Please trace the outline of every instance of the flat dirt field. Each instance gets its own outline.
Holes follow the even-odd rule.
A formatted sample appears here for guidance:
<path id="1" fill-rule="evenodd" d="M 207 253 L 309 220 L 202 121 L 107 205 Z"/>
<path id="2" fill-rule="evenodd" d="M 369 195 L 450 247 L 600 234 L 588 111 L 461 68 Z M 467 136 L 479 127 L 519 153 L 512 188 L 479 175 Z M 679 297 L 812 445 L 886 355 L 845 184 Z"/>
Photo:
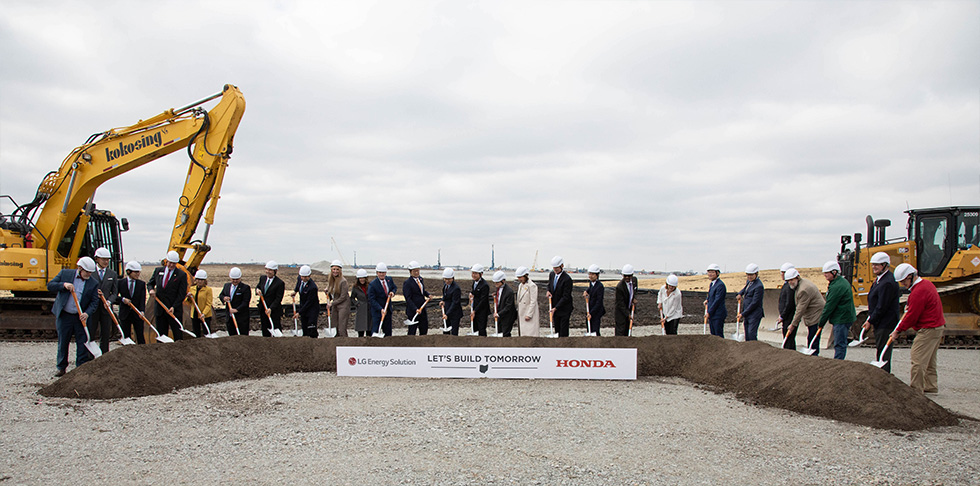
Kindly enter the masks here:
<path id="1" fill-rule="evenodd" d="M 114 343 L 109 353 L 59 379 L 54 378 L 55 343 L 3 342 L 0 346 L 0 483 L 9 484 L 688 484 L 976 484 L 980 473 L 980 423 L 971 417 L 980 417 L 980 354 L 975 350 L 940 350 L 940 393 L 926 397 L 908 388 L 908 348 L 894 351 L 894 377 L 869 365 L 873 350 L 852 347 L 845 362 L 775 348 L 766 342 L 740 343 L 700 334 L 700 325 L 681 325 L 681 336 L 655 336 L 660 327 L 638 327 L 636 338 L 477 338 L 444 336 L 336 339 L 228 337 L 124 347 Z M 335 376 L 335 345 L 637 347 L 640 377 L 634 381 L 349 378 Z M 778 335 L 762 332 L 762 340 L 777 341 Z"/>

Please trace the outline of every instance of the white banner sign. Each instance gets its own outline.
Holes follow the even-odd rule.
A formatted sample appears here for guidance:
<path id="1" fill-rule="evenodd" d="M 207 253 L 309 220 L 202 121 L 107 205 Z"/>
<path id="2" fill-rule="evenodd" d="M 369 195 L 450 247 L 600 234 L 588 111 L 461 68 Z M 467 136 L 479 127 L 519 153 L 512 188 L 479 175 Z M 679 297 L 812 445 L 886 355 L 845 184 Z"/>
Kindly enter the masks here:
<path id="1" fill-rule="evenodd" d="M 459 378 L 593 379 L 612 380 L 635 380 L 637 375 L 637 352 L 635 348 L 568 348 L 450 347 L 351 347 L 337 346 L 337 376 Z"/>

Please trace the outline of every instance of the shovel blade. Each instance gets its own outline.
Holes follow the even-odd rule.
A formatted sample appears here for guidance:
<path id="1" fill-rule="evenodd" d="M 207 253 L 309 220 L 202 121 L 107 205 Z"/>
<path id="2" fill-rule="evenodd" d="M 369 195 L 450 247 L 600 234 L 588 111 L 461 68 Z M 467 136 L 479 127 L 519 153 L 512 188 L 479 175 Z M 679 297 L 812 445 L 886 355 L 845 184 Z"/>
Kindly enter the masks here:
<path id="1" fill-rule="evenodd" d="M 557 338 L 560 336 L 556 333 L 551 333 L 553 334 L 548 334 L 544 337 L 551 338 Z"/>
<path id="2" fill-rule="evenodd" d="M 94 342 L 90 341 L 85 343 L 85 347 L 93 356 L 95 358 L 102 356 L 102 352 L 98 344 Z"/>
<path id="3" fill-rule="evenodd" d="M 206 338 L 215 339 L 219 337 L 216 333 L 209 333 L 211 334 L 206 334 L 204 337 Z"/>
<path id="4" fill-rule="evenodd" d="M 196 338 L 197 337 L 195 333 L 186 329 L 182 329 L 183 332 L 189 335 L 194 338 Z"/>
<path id="5" fill-rule="evenodd" d="M 850 347 L 855 347 L 859 346 L 865 342 L 866 340 L 867 339 L 863 339 L 859 341 L 853 341 L 847 345 Z"/>
<path id="6" fill-rule="evenodd" d="M 817 350 L 813 348 L 805 348 L 798 351 L 801 353 L 810 356 L 812 356 Z"/>
<path id="7" fill-rule="evenodd" d="M 283 337 L 283 334 L 281 330 L 273 328 L 270 332 L 273 337 Z"/>
<path id="8" fill-rule="evenodd" d="M 490 337 L 503 337 L 503 334 L 501 333 L 494 333 L 490 334 Z"/>
<path id="9" fill-rule="evenodd" d="M 379 332 L 377 333 L 373 333 L 372 336 L 374 338 L 384 338 L 385 336 L 383 333 Z"/>
<path id="10" fill-rule="evenodd" d="M 412 320 L 405 319 L 404 321 L 403 319 L 403 324 L 406 326 L 413 326 L 418 324 L 416 321 Z"/>
<path id="11" fill-rule="evenodd" d="M 119 339 L 120 344 L 124 345 L 132 345 L 137 344 L 131 339 L 126 337 Z"/>
<path id="12" fill-rule="evenodd" d="M 170 337 L 162 335 L 156 337 L 157 342 L 162 343 L 173 343 L 174 341 Z"/>
<path id="13" fill-rule="evenodd" d="M 886 360 L 880 361 L 876 360 L 869 363 L 877 367 L 881 368 L 887 364 L 889 362 Z"/>
<path id="14" fill-rule="evenodd" d="M 337 333 L 337 329 L 335 328 L 329 328 L 322 330 L 324 331 L 323 333 L 325 337 L 336 337 Z"/>
<path id="15" fill-rule="evenodd" d="M 293 334 L 295 337 L 302 337 L 303 335 L 303 331 L 301 330 L 295 330 L 294 329 Z"/>

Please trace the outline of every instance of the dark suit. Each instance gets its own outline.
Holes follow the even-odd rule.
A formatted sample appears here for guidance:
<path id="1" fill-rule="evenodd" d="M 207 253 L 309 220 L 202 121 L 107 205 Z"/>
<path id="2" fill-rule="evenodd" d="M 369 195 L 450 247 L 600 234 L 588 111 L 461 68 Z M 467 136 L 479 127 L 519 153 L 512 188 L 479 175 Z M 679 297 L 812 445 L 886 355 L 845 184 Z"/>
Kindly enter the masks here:
<path id="1" fill-rule="evenodd" d="M 450 335 L 458 335 L 459 331 L 459 322 L 463 316 L 463 312 L 461 304 L 461 290 L 454 280 L 448 285 L 444 285 L 443 292 L 443 309 L 447 317 L 447 326 L 451 328 Z"/>
<path id="2" fill-rule="evenodd" d="M 711 282 L 707 297 L 707 311 L 709 315 L 709 325 L 710 333 L 715 336 L 724 337 L 724 323 L 728 316 L 726 304 L 727 292 L 726 284 L 719 278 Z"/>
<path id="3" fill-rule="evenodd" d="M 745 331 L 745 341 L 753 341 L 757 340 L 758 329 L 764 314 L 763 308 L 764 286 L 757 277 L 755 280 L 746 283 L 746 286 L 737 294 L 743 296 L 742 307 L 742 313 Z"/>
<path id="4" fill-rule="evenodd" d="M 635 302 L 638 282 L 636 278 L 631 276 L 629 280 L 632 286 L 632 297 L 625 277 L 618 283 L 615 292 L 615 336 L 629 336 L 630 316 L 632 307 Z"/>
<path id="5" fill-rule="evenodd" d="M 512 288 L 505 283 L 501 287 L 497 304 L 497 323 L 499 328 L 499 332 L 505 337 L 511 337 L 512 330 L 514 325 L 517 320 L 517 310 L 515 300 L 515 294 Z M 495 295 L 498 295 L 496 288 Z"/>
<path id="6" fill-rule="evenodd" d="M 779 315 L 782 320 L 782 334 L 785 339 L 784 349 L 796 350 L 796 334 L 797 328 L 794 328 L 787 338 L 787 331 L 793 320 L 796 308 L 795 301 L 795 290 L 791 288 L 789 284 L 784 282 L 781 289 L 778 304 Z"/>
<path id="7" fill-rule="evenodd" d="M 411 320 L 414 318 L 417 311 L 423 304 L 425 300 L 430 294 L 424 290 L 424 280 L 418 276 L 418 281 L 413 277 L 409 277 L 403 283 L 402 291 L 405 298 L 407 319 Z M 420 335 L 427 335 L 429 325 L 427 312 L 424 308 L 415 321 L 419 324 L 408 326 L 408 335 L 415 335 L 417 330 Z"/>
<path id="8" fill-rule="evenodd" d="M 135 339 L 138 344 L 145 344 L 144 328 L 142 318 L 128 305 L 121 302 L 123 298 L 128 298 L 139 311 L 144 311 L 145 307 L 147 292 L 146 283 L 140 280 L 133 280 L 134 291 L 130 293 L 129 284 L 130 280 L 126 277 L 118 281 L 117 289 L 119 300 L 119 321 L 124 337 L 129 337 L 131 330 L 135 331 Z"/>
<path id="9" fill-rule="evenodd" d="M 297 282 L 294 291 L 298 293 L 300 297 L 300 302 L 297 311 L 300 317 L 303 329 L 303 336 L 317 338 L 318 334 L 319 301 L 318 292 L 318 288 L 315 282 L 311 278 L 304 284 L 301 277 L 297 277 Z"/>
<path id="10" fill-rule="evenodd" d="M 277 276 L 273 277 L 268 285 L 268 289 L 266 289 L 266 283 L 269 279 L 265 274 L 260 277 L 256 290 L 262 290 L 262 299 L 260 299 L 260 306 L 263 299 L 269 307 L 271 318 L 265 314 L 265 309 L 260 309 L 260 315 L 261 331 L 263 336 L 267 337 L 271 336 L 270 328 L 282 329 L 281 320 L 283 313 L 283 309 L 281 303 L 284 295 L 285 285 L 282 279 Z"/>
<path id="11" fill-rule="evenodd" d="M 485 279 L 481 278 L 474 283 L 470 293 L 473 297 L 473 305 L 470 310 L 474 314 L 473 323 L 473 329 L 481 336 L 487 336 L 487 321 L 491 313 L 490 304 L 490 289 Z"/>
<path id="12" fill-rule="evenodd" d="M 388 297 L 388 293 L 393 293 L 398 290 L 391 277 L 385 276 L 384 281 L 387 286 L 387 294 L 380 278 L 376 278 L 369 283 L 368 290 L 368 299 L 371 305 L 372 325 L 372 334 L 379 332 L 379 329 L 386 337 L 392 335 L 392 311 L 389 303 L 382 323 L 381 319 L 383 310 L 385 308 Z"/>
<path id="13" fill-rule="evenodd" d="M 103 353 L 107 353 L 109 349 L 109 342 L 114 331 L 114 324 L 110 313 L 111 311 L 106 310 L 100 299 L 96 296 L 98 303 L 98 309 L 94 318 L 90 319 L 87 324 L 90 335 L 92 339 L 99 338 L 100 346 Z M 119 278 L 117 273 L 109 267 L 104 270 L 104 275 L 100 276 L 100 269 L 98 266 L 92 278 L 99 278 L 99 290 L 101 290 L 107 302 L 111 305 L 117 303 L 117 285 Z"/>
<path id="14" fill-rule="evenodd" d="M 569 337 L 569 324 L 570 316 L 573 310 L 572 293 L 572 278 L 563 270 L 556 280 L 556 275 L 553 271 L 549 273 L 548 290 L 552 296 L 552 307 L 555 309 L 553 318 L 556 331 L 559 337 Z"/>
<path id="15" fill-rule="evenodd" d="M 74 299 L 69 291 L 64 288 L 65 283 L 74 283 L 77 270 L 65 269 L 58 273 L 52 280 L 47 283 L 47 289 L 51 292 L 57 292 L 56 300 L 52 308 L 52 313 L 56 318 L 56 327 L 58 339 L 56 366 L 59 370 L 66 370 L 68 365 L 68 352 L 71 338 L 73 334 L 76 342 L 76 368 L 94 358 L 85 347 L 86 339 L 86 333 L 78 313 L 69 312 L 67 308 L 74 308 Z M 78 298 L 81 312 L 87 314 L 90 319 L 94 316 L 100 303 L 97 296 L 98 280 L 89 276 L 80 292 L 76 287 L 75 292 Z"/>
<path id="16" fill-rule="evenodd" d="M 604 286 L 601 281 L 596 280 L 595 282 L 590 282 L 587 292 L 589 297 L 587 313 L 592 316 L 588 323 L 590 328 L 587 332 L 596 333 L 597 336 L 600 335 L 601 319 L 606 313 L 604 305 Z"/>
<path id="17" fill-rule="evenodd" d="M 164 287 L 163 281 L 166 276 L 166 270 L 161 270 L 148 285 L 148 289 L 155 290 L 157 298 L 168 308 L 173 307 L 173 313 L 177 320 L 181 320 L 183 315 L 183 302 L 186 297 L 188 284 L 187 274 L 179 268 L 175 268 Z M 169 329 L 174 340 L 181 340 L 183 333 L 179 324 L 167 314 L 166 310 L 157 305 L 156 310 L 156 326 L 161 335 L 167 335 Z"/>
<path id="18" fill-rule="evenodd" d="M 233 320 L 230 313 L 226 321 L 226 327 L 229 335 L 248 335 L 250 330 L 250 315 L 249 306 L 251 298 L 251 289 L 247 284 L 240 282 L 236 287 L 232 296 L 232 284 L 229 282 L 224 284 L 222 290 L 219 294 L 219 302 L 225 303 L 224 297 L 230 297 L 230 304 L 232 308 L 237 310 Z M 237 330 L 233 326 L 237 322 Z M 229 307 L 225 304 L 226 309 Z"/>
<path id="19" fill-rule="evenodd" d="M 899 299 L 900 295 L 899 284 L 895 281 L 893 273 L 889 270 L 873 282 L 867 297 L 869 310 L 867 322 L 873 326 L 876 345 L 876 355 L 887 362 L 882 369 L 890 373 L 891 355 L 891 347 L 882 355 L 882 350 L 887 342 L 888 337 L 898 324 L 900 306 Z"/>

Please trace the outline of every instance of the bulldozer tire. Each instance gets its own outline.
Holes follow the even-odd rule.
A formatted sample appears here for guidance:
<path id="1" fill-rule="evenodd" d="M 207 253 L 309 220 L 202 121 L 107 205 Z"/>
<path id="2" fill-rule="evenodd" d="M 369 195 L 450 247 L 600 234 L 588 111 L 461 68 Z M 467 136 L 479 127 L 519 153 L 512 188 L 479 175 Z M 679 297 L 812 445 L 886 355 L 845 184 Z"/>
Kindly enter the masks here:
<path id="1" fill-rule="evenodd" d="M 980 284 L 971 290 L 969 296 L 969 307 L 973 313 L 980 314 Z"/>

